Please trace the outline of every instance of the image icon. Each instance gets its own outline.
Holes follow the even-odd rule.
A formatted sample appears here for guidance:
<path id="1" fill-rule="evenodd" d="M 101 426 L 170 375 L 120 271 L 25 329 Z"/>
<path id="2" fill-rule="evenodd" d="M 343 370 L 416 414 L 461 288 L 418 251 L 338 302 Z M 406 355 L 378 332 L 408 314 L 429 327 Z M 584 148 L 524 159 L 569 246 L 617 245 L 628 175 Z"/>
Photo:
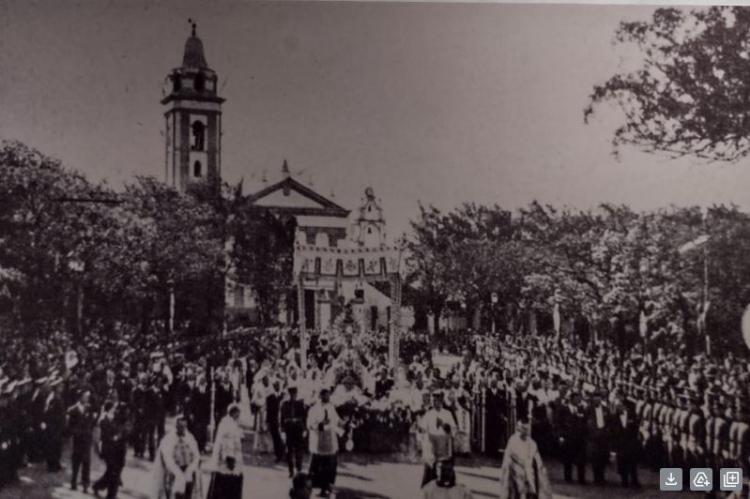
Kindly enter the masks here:
<path id="1" fill-rule="evenodd" d="M 742 470 L 739 468 L 721 468 L 720 490 L 725 491 L 742 491 Z"/>

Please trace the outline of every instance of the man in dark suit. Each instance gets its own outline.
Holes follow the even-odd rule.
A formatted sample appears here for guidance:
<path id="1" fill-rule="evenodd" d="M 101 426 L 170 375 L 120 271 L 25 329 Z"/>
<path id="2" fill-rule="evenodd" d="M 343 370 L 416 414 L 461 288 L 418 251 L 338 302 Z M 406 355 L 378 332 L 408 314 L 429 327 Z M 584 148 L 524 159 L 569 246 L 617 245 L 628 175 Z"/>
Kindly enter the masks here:
<path id="1" fill-rule="evenodd" d="M 81 474 L 81 480 L 84 493 L 86 493 L 90 482 L 90 474 L 91 452 L 93 440 L 93 432 L 96 421 L 96 415 L 90 404 L 91 393 L 87 389 L 80 393 L 78 402 L 67 410 L 69 432 L 72 436 L 72 466 L 71 487 L 72 491 L 77 489 L 79 470 Z"/>
<path id="2" fill-rule="evenodd" d="M 640 450 L 639 431 L 639 423 L 636 416 L 635 406 L 623 396 L 620 396 L 613 417 L 613 443 L 617 456 L 617 465 L 623 487 L 640 487 L 637 467 Z"/>
<path id="3" fill-rule="evenodd" d="M 601 485 L 605 483 L 605 471 L 609 460 L 610 426 L 610 413 L 606 405 L 604 399 L 607 393 L 597 392 L 592 393 L 592 401 L 587 419 L 588 427 L 587 433 L 588 441 L 588 456 L 592 467 L 594 478 L 594 484 Z"/>
<path id="4" fill-rule="evenodd" d="M 274 381 L 272 385 L 272 390 L 266 398 L 266 422 L 273 441 L 274 451 L 277 462 L 282 462 L 284 455 L 284 446 L 280 432 L 280 420 L 279 415 L 281 402 L 283 395 L 280 390 L 280 385 L 278 381 Z"/>
<path id="5" fill-rule="evenodd" d="M 44 427 L 47 427 L 43 423 L 44 412 L 49 389 L 47 377 L 36 378 L 34 383 L 35 387 L 28 403 L 29 412 L 28 429 L 27 433 L 28 437 L 28 454 L 29 462 L 34 463 L 41 461 L 44 456 Z"/>
<path id="6" fill-rule="evenodd" d="M 149 409 L 146 413 L 146 438 L 150 460 L 154 461 L 156 453 L 156 443 L 161 441 L 165 434 L 165 424 L 168 400 L 168 390 L 165 386 L 165 377 L 159 373 L 153 376 L 151 385 L 148 393 Z"/>
<path id="7" fill-rule="evenodd" d="M 61 396 L 62 380 L 57 378 L 50 383 L 50 392 L 45 403 L 42 419 L 42 424 L 44 444 L 44 453 L 48 471 L 55 472 L 62 470 L 61 461 L 65 426 L 66 410 Z"/>
<path id="8" fill-rule="evenodd" d="M 104 406 L 104 414 L 100 422 L 101 436 L 101 447 L 100 454 L 106 465 L 105 474 L 93 484 L 94 493 L 98 496 L 99 490 L 107 490 L 107 499 L 115 499 L 120 485 L 120 476 L 125 463 L 126 445 L 126 433 L 121 414 L 118 410 L 118 402 L 109 399 Z"/>
<path id="9" fill-rule="evenodd" d="M 577 479 L 580 484 L 586 484 L 586 438 L 587 424 L 585 412 L 581 406 L 580 395 L 576 392 L 571 392 L 570 397 L 566 404 L 558 406 L 558 412 L 557 416 L 559 431 L 559 439 L 561 458 L 564 465 L 564 475 L 566 482 L 572 482 L 573 466 L 577 468 Z"/>
<path id="10" fill-rule="evenodd" d="M 289 388 L 289 399 L 285 400 L 281 405 L 280 414 L 281 427 L 286 437 L 286 455 L 289 472 L 289 476 L 293 477 L 296 471 L 301 473 L 304 450 L 304 438 L 306 415 L 306 409 L 303 401 L 297 398 L 298 390 L 297 386 L 291 385 Z"/>

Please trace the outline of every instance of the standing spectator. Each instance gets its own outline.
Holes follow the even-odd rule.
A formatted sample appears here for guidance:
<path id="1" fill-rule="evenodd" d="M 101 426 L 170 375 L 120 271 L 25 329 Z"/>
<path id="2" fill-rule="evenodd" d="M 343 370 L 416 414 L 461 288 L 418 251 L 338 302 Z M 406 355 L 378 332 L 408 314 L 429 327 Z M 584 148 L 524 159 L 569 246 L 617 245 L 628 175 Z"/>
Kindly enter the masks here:
<path id="1" fill-rule="evenodd" d="M 284 444 L 281 437 L 280 426 L 280 415 L 279 413 L 281 401 L 283 396 L 280 390 L 280 383 L 276 380 L 272 383 L 272 388 L 265 401 L 266 409 L 266 420 L 268 428 L 272 438 L 275 457 L 277 462 L 282 462 L 284 455 Z"/>
<path id="2" fill-rule="evenodd" d="M 105 402 L 102 416 L 99 423 L 101 431 L 100 454 L 106 466 L 103 476 L 92 485 L 95 494 L 102 490 L 107 490 L 107 499 L 115 499 L 120 485 L 120 476 L 125 463 L 126 443 L 126 434 L 124 426 L 118 413 L 118 405 L 114 390 L 111 399 Z"/>
<path id="3" fill-rule="evenodd" d="M 62 468 L 60 461 L 62 456 L 62 450 L 65 426 L 65 407 L 61 395 L 62 379 L 56 378 L 50 384 L 50 391 L 47 397 L 45 404 L 42 423 L 44 432 L 44 452 L 48 471 L 55 472 L 60 471 Z"/>
<path id="4" fill-rule="evenodd" d="M 289 386 L 289 398 L 282 403 L 280 413 L 281 428 L 285 435 L 286 441 L 286 455 L 290 478 L 302 470 L 302 463 L 304 451 L 305 409 L 304 403 L 297 398 L 298 388 L 294 385 Z"/>
<path id="5" fill-rule="evenodd" d="M 588 457 L 592 467 L 595 485 L 603 485 L 605 482 L 605 471 L 609 460 L 610 424 L 610 415 L 605 403 L 605 395 L 601 392 L 594 392 L 592 396 L 592 402 L 589 415 L 587 419 L 589 426 L 587 433 L 588 441 Z"/>
<path id="6" fill-rule="evenodd" d="M 93 441 L 93 433 L 96 422 L 96 415 L 90 403 L 91 393 L 88 389 L 80 393 L 78 402 L 67 410 L 69 432 L 72 436 L 72 463 L 71 490 L 77 490 L 79 470 L 84 493 L 87 493 L 90 482 L 90 473 L 91 453 Z"/>
<path id="7" fill-rule="evenodd" d="M 620 394 L 615 411 L 613 425 L 613 440 L 614 446 L 617 456 L 617 465 L 623 487 L 640 487 L 638 476 L 637 464 L 639 454 L 641 449 L 639 441 L 639 426 L 635 414 L 635 410 L 632 404 L 631 404 Z"/>

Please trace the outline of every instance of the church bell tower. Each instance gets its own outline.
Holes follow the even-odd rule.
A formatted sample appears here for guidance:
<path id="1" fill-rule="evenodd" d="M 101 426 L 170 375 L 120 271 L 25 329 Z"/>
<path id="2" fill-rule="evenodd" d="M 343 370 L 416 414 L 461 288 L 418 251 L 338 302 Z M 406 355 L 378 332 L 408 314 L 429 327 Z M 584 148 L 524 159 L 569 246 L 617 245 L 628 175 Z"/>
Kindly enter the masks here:
<path id="1" fill-rule="evenodd" d="M 222 104 L 225 100 L 218 96 L 217 89 L 218 78 L 216 73 L 208 67 L 201 39 L 196 35 L 196 24 L 191 21 L 191 34 L 187 40 L 185 46 L 182 65 L 172 70 L 166 81 L 166 87 L 161 102 L 165 107 L 165 127 L 166 149 L 165 181 L 179 191 L 184 192 L 194 185 L 203 184 L 218 189 L 221 181 L 221 132 Z"/>

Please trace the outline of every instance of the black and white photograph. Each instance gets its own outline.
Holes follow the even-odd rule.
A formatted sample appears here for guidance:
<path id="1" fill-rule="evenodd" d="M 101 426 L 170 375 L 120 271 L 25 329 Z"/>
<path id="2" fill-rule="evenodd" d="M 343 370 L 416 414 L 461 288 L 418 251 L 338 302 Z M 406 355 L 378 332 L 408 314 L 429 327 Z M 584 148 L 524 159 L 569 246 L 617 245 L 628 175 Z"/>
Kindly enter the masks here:
<path id="1" fill-rule="evenodd" d="M 0 0 L 0 499 L 553 499 L 750 498 L 750 6 L 588 3 L 188 0 Z"/>

